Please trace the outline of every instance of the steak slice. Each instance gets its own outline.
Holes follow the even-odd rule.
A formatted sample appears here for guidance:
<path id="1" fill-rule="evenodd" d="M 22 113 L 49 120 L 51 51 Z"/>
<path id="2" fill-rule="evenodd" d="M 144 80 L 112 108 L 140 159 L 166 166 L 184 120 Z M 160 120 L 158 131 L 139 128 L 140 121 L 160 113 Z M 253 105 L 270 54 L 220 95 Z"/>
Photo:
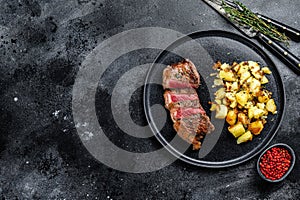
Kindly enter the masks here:
<path id="1" fill-rule="evenodd" d="M 196 92 L 186 93 L 178 93 L 171 91 L 167 91 L 166 90 L 165 95 L 167 95 L 167 97 L 165 97 L 168 101 L 169 102 L 174 102 L 174 103 L 182 101 L 191 100 L 199 100 L 198 97 L 198 96 Z"/>
<path id="2" fill-rule="evenodd" d="M 165 107 L 170 110 L 170 109 L 175 108 L 194 107 L 199 107 L 200 105 L 198 96 L 195 90 L 193 89 L 183 89 L 179 90 L 166 90 L 164 94 L 165 103 Z"/>
<path id="3" fill-rule="evenodd" d="M 176 64 L 171 65 L 164 69 L 163 74 L 163 85 L 164 89 L 170 88 L 198 88 L 200 83 L 200 77 L 195 66 L 192 62 L 187 59 L 185 59 L 185 60 Z"/>
<path id="4" fill-rule="evenodd" d="M 174 122 L 181 119 L 186 118 L 190 116 L 196 115 L 199 114 L 203 115 L 205 114 L 205 110 L 204 112 L 203 108 L 197 107 L 199 108 L 193 108 L 189 107 L 187 108 L 172 108 L 170 111 L 171 117 L 173 121 Z"/>
<path id="5" fill-rule="evenodd" d="M 195 65 L 187 59 L 183 61 L 176 64 L 171 65 L 165 68 L 163 74 L 163 86 L 165 90 L 164 95 L 165 103 L 165 107 L 170 111 L 170 115 L 173 122 L 173 127 L 179 136 L 186 141 L 191 144 L 193 144 L 193 149 L 196 150 L 200 149 L 201 145 L 200 140 L 207 134 L 213 131 L 214 127 L 202 106 L 201 106 L 199 98 L 197 93 L 195 89 L 199 87 L 200 81 L 200 76 L 197 71 Z"/>
<path id="6" fill-rule="evenodd" d="M 193 149 L 195 150 L 200 149 L 201 145 L 201 143 L 200 141 L 204 136 L 200 134 L 196 134 L 198 133 L 186 124 L 183 122 L 182 124 L 180 121 L 176 121 L 173 126 L 179 136 L 184 140 L 191 144 L 193 144 Z"/>
<path id="7" fill-rule="evenodd" d="M 193 149 L 196 150 L 200 148 L 201 144 L 200 140 L 208 133 L 208 130 L 205 130 L 207 120 L 200 114 L 196 115 L 193 115 L 182 119 L 175 122 L 173 126 L 179 136 L 186 141 L 192 144 L 193 144 Z"/>

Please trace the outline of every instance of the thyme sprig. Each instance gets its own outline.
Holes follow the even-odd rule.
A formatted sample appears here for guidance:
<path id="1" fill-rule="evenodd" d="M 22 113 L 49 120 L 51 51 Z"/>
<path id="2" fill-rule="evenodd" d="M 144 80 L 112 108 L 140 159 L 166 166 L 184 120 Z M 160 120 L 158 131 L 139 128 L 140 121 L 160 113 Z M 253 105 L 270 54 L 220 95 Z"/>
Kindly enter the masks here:
<path id="1" fill-rule="evenodd" d="M 239 25 L 249 27 L 256 31 L 258 31 L 276 40 L 285 43 L 288 47 L 289 43 L 289 39 L 285 34 L 278 31 L 277 28 L 272 25 L 268 23 L 267 23 L 261 19 L 254 13 L 241 3 L 237 1 L 233 1 L 237 6 L 237 8 L 233 7 L 229 5 L 224 1 L 222 1 L 222 6 L 225 11 L 231 20 L 239 23 Z"/>

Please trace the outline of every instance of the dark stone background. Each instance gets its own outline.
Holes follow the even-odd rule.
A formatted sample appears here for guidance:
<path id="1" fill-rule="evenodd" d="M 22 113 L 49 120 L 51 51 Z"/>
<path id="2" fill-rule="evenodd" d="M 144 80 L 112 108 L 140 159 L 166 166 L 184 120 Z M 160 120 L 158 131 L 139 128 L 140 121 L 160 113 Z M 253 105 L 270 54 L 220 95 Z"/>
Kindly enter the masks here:
<path id="1" fill-rule="evenodd" d="M 277 184 L 268 184 L 261 181 L 255 169 L 256 158 L 236 167 L 215 170 L 196 167 L 178 161 L 159 171 L 143 174 L 132 174 L 116 171 L 107 167 L 94 159 L 83 146 L 77 134 L 72 118 L 71 106 L 72 100 L 72 86 L 80 64 L 88 53 L 102 41 L 113 35 L 132 28 L 152 26 L 164 27 L 186 33 L 198 30 L 219 29 L 238 32 L 214 11 L 201 1 L 152 0 L 144 1 L 122 0 L 42 0 L 38 1 L 28 0 L 11 1 L 2 0 L 0 4 L 0 160 L 0 198 L 5 199 L 300 199 L 300 171 L 299 164 L 300 146 L 300 111 L 299 102 L 300 84 L 299 77 L 289 70 L 282 62 L 267 51 L 279 69 L 285 84 L 287 101 L 285 117 L 278 133 L 272 143 L 283 142 L 292 146 L 296 152 L 298 160 L 292 173 L 284 182 Z M 300 1 L 295 0 L 279 1 L 250 1 L 242 0 L 249 8 L 300 29 Z M 146 124 L 142 111 L 141 90 L 136 93 L 137 110 L 133 115 L 140 124 Z M 289 49 L 300 57 L 300 45 L 293 42 Z M 143 61 L 152 61 L 158 52 L 150 52 Z M 129 146 L 134 143 L 127 141 Z"/>

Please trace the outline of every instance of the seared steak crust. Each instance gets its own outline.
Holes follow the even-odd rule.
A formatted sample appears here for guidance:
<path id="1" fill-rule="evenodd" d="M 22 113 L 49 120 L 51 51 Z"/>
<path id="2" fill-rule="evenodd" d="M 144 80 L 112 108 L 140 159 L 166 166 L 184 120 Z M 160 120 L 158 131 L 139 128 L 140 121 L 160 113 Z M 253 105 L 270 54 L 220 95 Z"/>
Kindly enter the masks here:
<path id="1" fill-rule="evenodd" d="M 196 150 L 200 149 L 201 145 L 200 140 L 208 133 L 212 132 L 215 129 L 206 113 L 202 107 L 197 93 L 195 89 L 199 88 L 200 81 L 200 77 L 195 66 L 192 62 L 185 58 L 185 60 L 176 64 L 171 65 L 165 68 L 163 74 L 163 86 L 165 90 L 164 95 L 165 102 L 165 106 L 170 112 L 171 119 L 174 123 L 173 127 L 181 138 L 193 145 L 193 149 Z"/>

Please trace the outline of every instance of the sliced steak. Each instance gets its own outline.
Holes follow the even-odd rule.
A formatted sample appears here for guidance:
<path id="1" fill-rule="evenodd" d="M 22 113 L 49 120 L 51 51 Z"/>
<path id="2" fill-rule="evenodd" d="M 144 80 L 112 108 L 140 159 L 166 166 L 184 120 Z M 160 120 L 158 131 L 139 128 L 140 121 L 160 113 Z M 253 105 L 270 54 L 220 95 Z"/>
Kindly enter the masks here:
<path id="1" fill-rule="evenodd" d="M 199 88 L 200 81 L 200 77 L 198 73 L 194 64 L 187 59 L 183 61 L 176 64 L 171 65 L 166 68 L 163 73 L 163 86 L 165 90 L 164 95 L 165 102 L 165 106 L 170 112 L 171 119 L 174 123 L 173 127 L 179 136 L 186 141 L 193 145 L 193 149 L 196 150 L 200 149 L 201 145 L 200 140 L 208 133 L 212 132 L 214 129 L 214 127 L 210 120 L 205 111 L 202 107 L 197 93 L 195 89 Z"/>

